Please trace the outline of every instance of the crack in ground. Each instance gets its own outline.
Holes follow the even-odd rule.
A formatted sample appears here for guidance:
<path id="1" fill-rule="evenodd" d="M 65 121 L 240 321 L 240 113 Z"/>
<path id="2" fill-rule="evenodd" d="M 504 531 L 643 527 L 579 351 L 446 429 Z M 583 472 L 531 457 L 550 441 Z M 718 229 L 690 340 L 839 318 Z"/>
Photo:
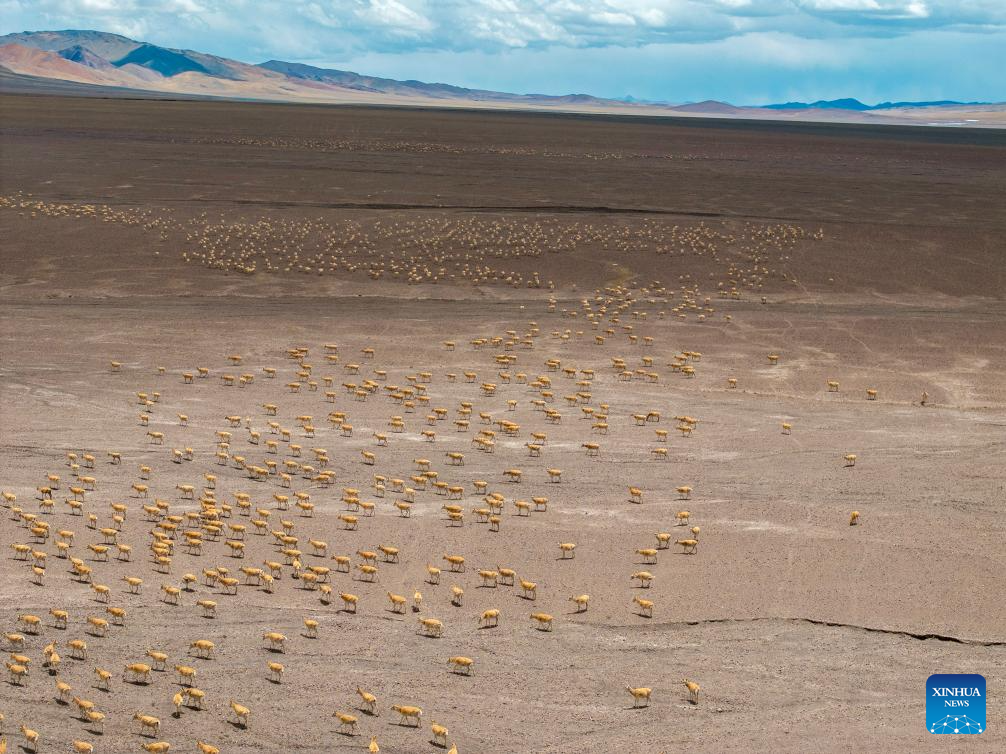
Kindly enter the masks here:
<path id="1" fill-rule="evenodd" d="M 879 628 L 835 621 L 798 617 L 781 618 L 777 617 L 754 617 L 750 618 L 717 618 L 689 621 L 677 621 L 655 624 L 628 624 L 620 626 L 609 626 L 613 628 L 636 628 L 647 625 L 670 626 L 694 626 L 710 624 L 719 624 L 761 622 L 807 623 L 812 625 L 855 629 L 867 632 L 901 636 L 921 640 L 935 640 L 971 646 L 992 647 L 1006 646 L 1006 641 L 985 641 L 935 633 L 921 633 L 904 630 Z"/>

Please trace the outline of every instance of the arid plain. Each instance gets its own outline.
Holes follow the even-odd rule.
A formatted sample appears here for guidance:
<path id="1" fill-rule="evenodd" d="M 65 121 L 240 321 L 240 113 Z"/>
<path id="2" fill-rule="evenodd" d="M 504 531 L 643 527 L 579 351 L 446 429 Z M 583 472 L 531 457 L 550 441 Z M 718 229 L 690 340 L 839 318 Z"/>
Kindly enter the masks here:
<path id="1" fill-rule="evenodd" d="M 1003 750 L 1006 550 L 1006 259 L 1006 138 L 994 131 L 46 97 L 4 96 L 0 181 L 0 489 L 11 494 L 1 515 L 0 623 L 5 651 L 29 657 L 27 681 L 4 675 L 0 703 L 10 752 L 25 744 L 21 724 L 40 733 L 38 752 L 68 752 L 76 739 L 113 753 L 164 740 L 173 752 L 197 752 L 197 740 L 229 753 L 365 751 L 375 735 L 382 752 L 502 752 L 943 751 L 948 741 L 925 731 L 925 679 L 934 672 L 978 672 L 988 678 L 988 731 L 968 741 L 970 751 Z M 176 715 L 177 665 L 194 667 L 203 709 L 188 696 Z M 150 648 L 169 655 L 148 683 L 123 680 L 127 664 L 151 663 Z M 400 724 L 392 704 L 422 707 L 420 728 Z M 104 727 L 86 721 L 71 697 L 94 702 Z M 625 686 L 652 688 L 649 706 L 637 709 Z M 157 735 L 142 735 L 135 712 L 160 719 Z M 419 618 L 442 621 L 441 638 L 421 636 Z M 246 728 L 234 722 L 231 699 L 251 710 Z M 61 662 L 47 669 L 43 648 L 53 640 Z M 285 634 L 284 650 L 270 652 L 265 633 Z M 212 659 L 196 657 L 195 640 L 213 641 Z M 475 661 L 468 676 L 447 661 L 458 655 Z M 464 556 L 465 572 L 452 573 L 444 554 Z M 515 586 L 479 575 L 514 570 Z M 449 728 L 445 746 L 435 743 L 431 722 Z M 86 659 L 75 659 L 70 641 L 86 642 Z M 67 627 L 57 627 L 49 609 L 67 611 Z M 373 716 L 356 688 L 378 697 Z M 521 580 L 536 583 L 534 600 L 522 597 Z M 702 687 L 693 704 L 683 678 Z M 205 571 L 240 582 L 232 591 Z M 40 616 L 36 634 L 18 618 Z M 352 731 L 333 712 L 358 718 Z M 589 594 L 585 612 L 569 598 Z M 94 668 L 112 673 L 106 690 Z M 403 614 L 387 593 L 406 597 Z M 499 625 L 479 623 L 494 608 Z"/>

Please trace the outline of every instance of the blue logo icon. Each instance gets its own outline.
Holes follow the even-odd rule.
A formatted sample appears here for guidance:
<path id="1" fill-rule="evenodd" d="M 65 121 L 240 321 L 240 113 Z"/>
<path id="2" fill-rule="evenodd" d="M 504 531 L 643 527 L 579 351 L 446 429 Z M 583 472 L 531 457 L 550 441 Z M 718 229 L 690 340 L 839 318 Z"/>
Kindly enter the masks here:
<path id="1" fill-rule="evenodd" d="M 986 679 L 980 674 L 934 674 L 928 678 L 926 686 L 927 699 L 926 706 L 926 722 L 929 732 L 935 734 L 980 734 L 986 729 Z"/>

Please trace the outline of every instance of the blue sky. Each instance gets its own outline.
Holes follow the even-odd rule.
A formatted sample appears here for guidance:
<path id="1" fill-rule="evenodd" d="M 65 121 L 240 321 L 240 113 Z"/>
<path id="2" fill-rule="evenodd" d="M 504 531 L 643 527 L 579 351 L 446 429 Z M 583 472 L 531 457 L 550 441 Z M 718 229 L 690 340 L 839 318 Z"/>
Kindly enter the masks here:
<path id="1" fill-rule="evenodd" d="M 410 78 L 524 93 L 585 93 L 613 97 L 623 96 L 680 102 L 715 98 L 741 104 L 856 97 L 864 101 L 942 99 L 1006 101 L 1006 0 L 538 0 L 285 0 L 279 3 L 250 0 L 0 0 L 0 32 L 77 28 L 111 31 L 164 46 L 194 49 L 252 63 L 274 58 L 397 78 Z"/>

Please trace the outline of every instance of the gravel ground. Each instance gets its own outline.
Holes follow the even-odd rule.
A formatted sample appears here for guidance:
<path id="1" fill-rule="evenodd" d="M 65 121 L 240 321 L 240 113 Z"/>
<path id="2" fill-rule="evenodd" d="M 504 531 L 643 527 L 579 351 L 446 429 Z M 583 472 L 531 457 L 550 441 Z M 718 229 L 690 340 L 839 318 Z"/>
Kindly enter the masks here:
<path id="1" fill-rule="evenodd" d="M 1003 750 L 1004 580 L 1006 313 L 994 248 L 1002 217 L 981 207 L 982 166 L 1002 155 L 992 147 L 921 145 L 909 138 L 867 143 L 892 164 L 923 164 L 929 172 L 904 189 L 904 208 L 867 210 L 866 195 L 880 203 L 892 174 L 847 162 L 864 208 L 838 206 L 824 219 L 828 191 L 809 182 L 839 159 L 816 148 L 825 137 L 850 153 L 865 143 L 837 130 L 788 135 L 804 184 L 781 191 L 785 170 L 769 175 L 766 196 L 732 194 L 729 171 L 703 178 L 702 192 L 724 189 L 720 209 L 770 215 L 769 204 L 790 207 L 797 223 L 826 226 L 828 239 L 811 257 L 792 260 L 801 286 L 770 285 L 735 300 L 714 297 L 706 320 L 673 316 L 677 299 L 639 289 L 601 346 L 582 312 L 581 296 L 617 276 L 627 287 L 722 269 L 705 257 L 662 258 L 595 248 L 513 263 L 559 281 L 556 291 L 440 283 L 411 286 L 366 277 L 238 276 L 181 262 L 173 235 L 156 248 L 143 227 L 0 210 L 5 245 L 0 258 L 0 488 L 15 494 L 17 507 L 75 535 L 70 554 L 83 560 L 127 617 L 103 637 L 90 634 L 86 617 L 107 615 L 90 586 L 75 579 L 50 536 L 44 587 L 10 547 L 2 557 L 0 626 L 24 634 L 18 615 L 39 614 L 45 625 L 17 650 L 32 658 L 28 685 L 0 684 L 0 706 L 11 751 L 19 750 L 21 723 L 41 732 L 39 751 L 69 751 L 72 739 L 90 741 L 98 752 L 129 752 L 154 739 L 192 753 L 198 738 L 229 753 L 363 751 L 375 735 L 383 752 L 464 752 L 767 751 L 938 751 L 948 744 L 925 731 L 925 680 L 936 672 L 978 672 L 988 678 L 988 731 L 967 743 L 975 751 Z M 262 153 L 249 146 L 246 165 L 208 166 L 202 151 L 140 140 L 136 106 L 21 98 L 12 101 L 5 169 L 4 192 L 25 191 L 44 201 L 130 203 L 121 182 L 157 168 L 170 174 L 135 190 L 132 203 L 194 216 L 201 202 L 264 188 Z M 225 523 L 246 525 L 243 560 L 216 540 L 195 556 L 176 546 L 167 574 L 154 569 L 145 506 L 162 499 L 176 516 L 200 510 L 177 486 L 204 487 L 206 473 L 216 475 L 215 499 L 234 505 L 240 492 L 269 512 L 268 530 L 290 521 L 304 567 L 336 565 L 327 555 L 351 555 L 352 573 L 330 573 L 330 605 L 285 566 L 272 591 L 242 583 L 234 596 L 203 582 L 203 569 L 254 567 L 283 557 L 272 534 L 259 535 L 236 507 Z M 508 177 L 487 173 L 482 198 L 575 203 L 630 183 L 643 167 L 628 159 L 611 166 L 611 187 L 578 188 L 576 160 L 533 190 L 522 182 L 534 161 L 524 155 Z M 326 448 L 335 480 L 330 487 L 296 473 L 286 490 L 276 475 L 254 482 L 240 466 L 217 464 L 216 431 L 232 431 L 230 452 L 254 464 L 314 461 L 312 448 Z M 419 157 L 382 153 L 348 188 L 392 202 L 408 199 L 403 178 Z M 393 507 L 404 495 L 374 490 L 374 474 L 410 482 L 423 458 L 442 480 L 464 488 L 457 502 L 417 488 L 410 518 Z M 717 131 L 719 168 L 747 173 L 733 158 L 782 148 L 771 131 Z M 609 432 L 601 436 L 564 397 L 586 389 L 544 363 L 552 357 L 577 370 L 594 370 L 589 407 L 607 406 Z M 637 147 L 644 134 L 586 120 L 568 133 L 575 148 Z M 558 138 L 548 118 L 516 123 L 479 115 L 486 141 Z M 132 546 L 131 560 L 101 559 L 87 546 L 103 541 L 85 514 L 110 527 L 114 501 L 129 508 L 116 539 Z M 96 490 L 84 493 L 83 516 L 71 516 L 67 452 L 94 454 Z M 300 153 L 276 152 L 269 160 L 293 160 L 281 194 L 317 199 L 320 181 Z M 195 666 L 206 708 L 174 714 L 175 664 Z M 98 735 L 54 696 L 57 677 L 108 716 Z M 145 685 L 124 682 L 120 671 L 149 649 L 167 652 L 168 667 Z M 549 423 L 516 373 L 550 376 L 561 423 Z M 412 119 L 424 138 L 458 139 L 451 117 L 393 113 L 388 130 Z M 506 499 L 497 533 L 476 519 L 475 479 Z M 482 586 L 478 571 L 500 567 L 538 584 L 535 601 L 510 585 Z M 410 412 L 387 394 L 427 371 L 427 403 Z M 468 181 L 482 160 L 434 154 L 421 164 Z M 940 181 L 955 181 L 940 228 L 928 232 L 920 206 L 940 192 Z M 357 552 L 399 547 L 398 562 L 379 564 L 375 583 L 362 580 Z M 304 345 L 319 389 L 289 392 L 299 367 L 286 350 Z M 352 531 L 344 527 L 344 487 L 377 505 Z M 237 129 L 266 131 L 282 119 L 277 108 L 249 106 Z M 0 543 L 29 543 L 32 534 L 8 505 L 0 521 Z M 689 125 L 671 143 L 696 154 L 716 143 L 701 126 Z M 536 329 L 532 347 L 472 346 L 470 341 Z M 314 515 L 279 510 L 274 494 L 309 493 Z M 130 129 L 119 160 L 106 164 L 108 129 Z M 131 716 L 138 711 L 161 719 L 159 739 L 143 738 Z M 304 118 L 375 119 L 374 111 L 306 110 Z M 681 351 L 702 352 L 691 380 L 669 366 Z M 48 473 L 61 477 L 51 512 L 36 499 Z M 420 730 L 400 725 L 394 704 L 423 708 Z M 621 381 L 611 359 L 642 367 L 658 376 Z M 54 640 L 63 659 L 57 676 L 43 668 L 42 647 Z M 518 437 L 481 424 L 480 411 L 521 425 Z M 55 106 L 81 110 L 73 128 L 45 120 Z M 653 688 L 650 707 L 634 710 L 626 685 Z M 513 501 L 548 496 L 547 510 L 519 516 Z M 657 547 L 656 532 L 670 532 L 672 544 L 649 563 L 635 550 Z M 479 452 L 471 440 L 482 429 L 497 430 L 494 454 Z M 200 578 L 171 605 L 160 586 L 180 586 L 186 572 Z M 418 616 L 442 620 L 442 638 L 418 635 Z M 359 717 L 357 735 L 339 733 L 335 710 Z M 367 379 L 379 385 L 363 402 L 342 385 Z M 160 393 L 143 427 L 136 392 Z M 247 729 L 232 723 L 231 699 L 252 710 Z M 378 696 L 377 716 L 362 711 L 357 686 Z M 449 656 L 473 658 L 473 675 L 452 673 Z M 274 630 L 287 636 L 283 653 L 270 651 L 262 635 Z M 270 420 L 292 431 L 272 455 Z M 464 507 L 464 523 L 453 527 L 442 508 L 446 502 Z M 454 426 L 462 401 L 474 404 L 467 432 Z M 540 457 L 528 457 L 530 432 L 548 434 Z M 500 610 L 498 627 L 480 628 L 477 617 L 489 607 Z M 198 638 L 216 644 L 211 660 L 189 654 Z M 342 410 L 354 433 L 346 438 L 326 417 Z M 674 541 L 687 538 L 699 526 L 697 553 L 685 555 Z M 254 374 L 248 387 L 224 386 L 221 374 Z M 431 741 L 434 721 L 451 729 L 447 748 Z M 404 209 L 370 209 L 353 216 L 403 218 Z M 227 126 L 198 116 L 189 125 L 194 134 Z M 533 628 L 532 611 L 554 616 L 550 633 Z M 268 211 L 302 219 L 323 210 L 285 207 Z M 682 414 L 699 420 L 689 438 L 674 430 Z M 388 591 L 409 598 L 406 615 L 391 611 Z M 137 497 L 141 465 L 150 466 L 148 499 Z M 630 575 L 644 569 L 655 576 L 649 589 L 638 589 Z M 464 555 L 465 572 L 449 573 L 444 554 Z M 69 627 L 54 628 L 49 608 L 68 610 Z M 359 596 L 356 614 L 341 609 L 340 591 Z M 95 666 L 112 671 L 110 690 L 97 688 Z M 87 641 L 87 660 L 70 657 L 71 639 Z M 698 704 L 689 703 L 684 677 L 702 685 Z M 201 365 L 210 376 L 185 385 L 182 374 Z M 281 684 L 269 681 L 267 661 L 285 665 Z M 516 356 L 505 383 L 496 355 Z M 306 437 L 296 417 L 311 415 L 316 436 Z M 967 261 L 932 269 L 941 252 Z M 639 614 L 636 597 L 654 601 L 652 618 Z M 443 567 L 439 585 L 428 583 L 427 564 Z M 638 427 L 632 415 L 651 411 L 661 418 Z M 174 449 L 192 448 L 192 461 L 172 462 Z M 305 636 L 304 618 L 318 620 L 318 638 Z M 205 598 L 218 603 L 211 619 L 195 603 Z M 129 593 L 127 575 L 144 579 L 141 594 Z M 442 406 L 448 417 L 429 426 L 426 414 Z M 575 557 L 562 559 L 558 543 L 575 542 Z M 327 343 L 338 343 L 339 362 L 325 360 Z M 326 556 L 312 555 L 311 539 L 327 542 Z M 510 467 L 523 470 L 519 485 L 505 480 Z M 585 613 L 568 598 L 590 594 Z M 405 431 L 391 431 L 390 416 L 401 415 Z M 642 504 L 630 501 L 629 486 L 643 489 Z M 448 452 L 464 453 L 464 466 L 449 464 Z"/>

